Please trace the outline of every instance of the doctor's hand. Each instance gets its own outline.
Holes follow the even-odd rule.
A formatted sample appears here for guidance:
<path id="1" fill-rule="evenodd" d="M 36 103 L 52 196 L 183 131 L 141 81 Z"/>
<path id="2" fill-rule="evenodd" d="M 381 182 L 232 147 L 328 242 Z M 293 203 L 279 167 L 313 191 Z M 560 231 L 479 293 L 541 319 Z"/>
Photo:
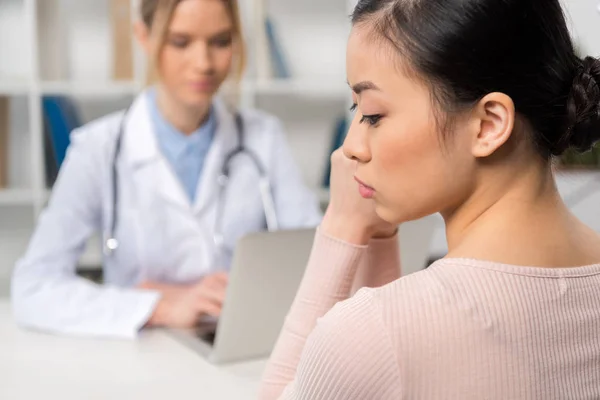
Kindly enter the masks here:
<path id="1" fill-rule="evenodd" d="M 346 156 L 340 148 L 333 153 L 331 157 L 330 202 L 321 226 L 324 233 L 330 236 L 355 244 L 367 244 L 372 237 L 391 237 L 397 232 L 397 226 L 384 221 L 376 214 L 374 200 L 363 198 L 359 192 L 359 185 L 355 179 L 357 161 Z"/>
<path id="2" fill-rule="evenodd" d="M 217 273 L 207 276 L 195 284 L 187 285 L 169 285 L 153 283 L 143 283 L 140 288 L 160 291 L 162 296 L 148 322 L 148 326 L 161 326 L 175 328 L 191 328 L 198 324 L 199 320 L 204 316 L 219 317 L 225 297 L 228 279 L 228 275 L 224 273 Z"/>

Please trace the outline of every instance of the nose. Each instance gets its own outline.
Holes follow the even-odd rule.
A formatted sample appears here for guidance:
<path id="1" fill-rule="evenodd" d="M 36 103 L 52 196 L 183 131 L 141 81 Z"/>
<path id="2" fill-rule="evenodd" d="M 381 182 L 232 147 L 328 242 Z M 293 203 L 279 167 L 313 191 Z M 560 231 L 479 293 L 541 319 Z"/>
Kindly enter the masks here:
<path id="1" fill-rule="evenodd" d="M 343 151 L 346 157 L 357 161 L 360 163 L 368 163 L 371 159 L 371 155 L 368 140 L 368 134 L 366 131 L 366 127 L 362 126 L 357 120 L 361 117 L 357 113 L 351 125 L 343 145 Z"/>
<path id="2" fill-rule="evenodd" d="M 195 70 L 204 73 L 210 73 L 213 68 L 212 57 L 210 47 L 207 43 L 198 43 L 198 44 L 192 53 L 193 66 Z"/>

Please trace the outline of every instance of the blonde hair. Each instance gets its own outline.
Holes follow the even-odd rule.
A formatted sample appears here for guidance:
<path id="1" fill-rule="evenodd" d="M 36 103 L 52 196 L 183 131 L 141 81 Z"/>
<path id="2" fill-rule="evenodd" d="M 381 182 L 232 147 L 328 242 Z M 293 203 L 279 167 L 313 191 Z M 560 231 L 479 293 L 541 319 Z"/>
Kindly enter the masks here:
<path id="1" fill-rule="evenodd" d="M 177 5 L 184 0 L 141 0 L 141 17 L 143 22 L 149 31 L 158 38 L 158 44 L 155 50 L 153 59 L 150 62 L 147 80 L 149 84 L 154 83 L 159 75 L 159 57 L 165 45 L 168 33 L 170 23 Z M 233 67 L 232 71 L 234 75 L 234 79 L 239 83 L 242 78 L 246 64 L 246 49 L 243 36 L 241 17 L 238 5 L 237 0 L 221 0 L 225 5 L 233 23 L 234 54 Z"/>

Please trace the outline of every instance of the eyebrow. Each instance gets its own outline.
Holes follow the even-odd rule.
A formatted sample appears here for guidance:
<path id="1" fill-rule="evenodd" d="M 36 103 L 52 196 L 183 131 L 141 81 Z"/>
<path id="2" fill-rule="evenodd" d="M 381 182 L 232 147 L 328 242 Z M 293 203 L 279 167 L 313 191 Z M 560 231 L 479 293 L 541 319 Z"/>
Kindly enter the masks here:
<path id="1" fill-rule="evenodd" d="M 370 81 L 363 81 L 351 86 L 351 88 L 357 95 L 364 91 L 369 90 L 375 90 L 380 91 L 379 87 L 372 82 Z M 348 85 L 350 86 L 349 82 Z"/>
<path id="2" fill-rule="evenodd" d="M 229 36 L 233 34 L 233 28 L 227 28 L 210 36 L 209 40 L 212 40 L 226 36 Z M 193 36 L 188 33 L 183 31 L 173 30 L 169 30 L 168 33 L 171 36 L 188 37 Z"/>

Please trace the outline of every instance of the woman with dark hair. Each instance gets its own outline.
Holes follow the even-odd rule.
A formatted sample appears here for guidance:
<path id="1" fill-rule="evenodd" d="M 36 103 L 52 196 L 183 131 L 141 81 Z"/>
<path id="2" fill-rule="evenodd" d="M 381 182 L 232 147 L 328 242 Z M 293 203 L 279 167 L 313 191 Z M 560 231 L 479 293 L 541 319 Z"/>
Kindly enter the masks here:
<path id="1" fill-rule="evenodd" d="M 572 215 L 560 198 L 553 175 L 552 160 L 569 148 L 585 151 L 600 138 L 600 61 L 591 57 L 576 57 L 559 0 L 360 0 L 355 10 L 347 52 L 347 72 L 357 113 L 342 149 L 332 156 L 332 201 L 316 237 L 307 271 L 266 372 L 261 393 L 261 399 L 600 399 L 600 240 L 598 235 Z M 440 211 L 445 220 L 449 254 L 426 270 L 400 279 L 395 225 Z M 350 297 L 359 275 L 369 287 Z"/>

